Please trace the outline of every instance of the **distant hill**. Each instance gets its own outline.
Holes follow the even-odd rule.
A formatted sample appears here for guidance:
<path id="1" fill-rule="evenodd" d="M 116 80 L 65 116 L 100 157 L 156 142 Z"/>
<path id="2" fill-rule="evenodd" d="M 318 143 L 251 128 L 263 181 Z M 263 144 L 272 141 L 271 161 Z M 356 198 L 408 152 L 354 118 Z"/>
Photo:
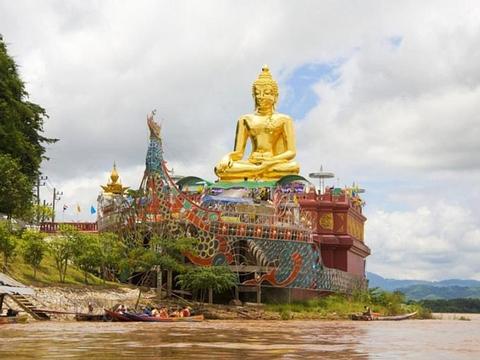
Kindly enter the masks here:
<path id="1" fill-rule="evenodd" d="M 480 298 L 480 281 L 472 280 L 453 279 L 438 281 L 412 280 L 408 280 L 386 279 L 379 275 L 367 272 L 367 276 L 370 288 L 378 287 L 388 291 L 400 290 L 405 294 L 408 299 L 416 300 L 425 299 L 444 299 L 467 298 Z"/>

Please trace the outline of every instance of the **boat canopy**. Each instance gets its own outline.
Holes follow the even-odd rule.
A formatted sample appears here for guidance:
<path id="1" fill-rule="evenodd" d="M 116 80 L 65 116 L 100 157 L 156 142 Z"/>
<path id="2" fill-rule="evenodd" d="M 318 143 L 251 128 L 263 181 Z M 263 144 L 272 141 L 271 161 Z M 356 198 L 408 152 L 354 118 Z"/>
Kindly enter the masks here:
<path id="1" fill-rule="evenodd" d="M 0 273 L 0 294 L 16 294 L 29 295 L 33 295 L 35 294 L 34 290 L 15 280 L 3 273 Z"/>

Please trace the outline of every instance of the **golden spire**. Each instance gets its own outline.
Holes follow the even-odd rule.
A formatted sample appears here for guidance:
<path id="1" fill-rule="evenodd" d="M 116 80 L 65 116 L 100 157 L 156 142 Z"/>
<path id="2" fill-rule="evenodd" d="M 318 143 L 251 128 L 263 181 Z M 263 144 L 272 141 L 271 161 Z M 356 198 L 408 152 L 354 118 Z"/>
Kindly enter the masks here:
<path id="1" fill-rule="evenodd" d="M 117 173 L 116 164 L 114 160 L 113 169 L 110 176 L 111 182 L 112 184 L 116 184 L 116 183 L 119 178 L 118 171 Z"/>
<path id="2" fill-rule="evenodd" d="M 123 195 L 123 193 L 129 188 L 127 187 L 123 187 L 119 178 L 119 175 L 116 168 L 116 163 L 114 162 L 112 171 L 110 177 L 110 181 L 106 184 L 108 185 L 101 185 L 101 186 L 105 193 L 119 194 Z"/>

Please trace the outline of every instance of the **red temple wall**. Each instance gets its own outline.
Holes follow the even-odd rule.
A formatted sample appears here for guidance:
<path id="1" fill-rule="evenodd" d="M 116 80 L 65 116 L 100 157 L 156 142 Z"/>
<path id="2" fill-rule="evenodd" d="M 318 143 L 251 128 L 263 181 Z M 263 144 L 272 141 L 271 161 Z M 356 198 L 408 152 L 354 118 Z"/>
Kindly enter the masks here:
<path id="1" fill-rule="evenodd" d="M 355 274 L 361 276 L 365 276 L 365 260 L 366 259 L 361 256 L 350 251 L 349 250 L 347 257 L 348 268 L 347 272 Z"/>
<path id="2" fill-rule="evenodd" d="M 354 208 L 347 197 L 318 196 L 311 194 L 300 199 L 300 204 L 303 210 L 309 212 L 314 226 L 313 231 L 314 241 L 320 245 L 323 264 L 328 267 L 337 269 L 361 276 L 365 276 L 365 259 L 370 254 L 370 250 L 363 241 L 363 225 L 366 219 L 358 209 Z"/>

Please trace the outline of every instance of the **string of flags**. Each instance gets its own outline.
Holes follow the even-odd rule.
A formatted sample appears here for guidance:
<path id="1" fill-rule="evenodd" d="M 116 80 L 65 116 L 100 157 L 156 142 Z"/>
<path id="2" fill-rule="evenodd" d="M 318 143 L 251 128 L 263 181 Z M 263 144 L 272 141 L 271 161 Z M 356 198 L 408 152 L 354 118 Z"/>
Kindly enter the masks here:
<path id="1" fill-rule="evenodd" d="M 79 203 L 77 203 L 75 207 L 75 209 L 77 213 L 81 213 L 82 211 L 81 207 Z M 96 209 L 92 204 L 90 208 L 90 213 L 93 214 L 94 214 L 98 211 Z M 63 212 L 64 212 L 70 207 L 66 204 L 64 204 L 63 207 Z"/>

